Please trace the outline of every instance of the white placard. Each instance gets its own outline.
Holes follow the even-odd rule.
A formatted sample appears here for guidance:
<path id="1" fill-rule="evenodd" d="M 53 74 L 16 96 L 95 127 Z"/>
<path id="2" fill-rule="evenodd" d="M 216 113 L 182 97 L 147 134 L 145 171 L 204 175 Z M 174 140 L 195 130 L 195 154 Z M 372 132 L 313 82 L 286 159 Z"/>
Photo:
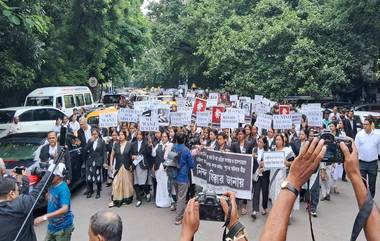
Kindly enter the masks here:
<path id="1" fill-rule="evenodd" d="M 300 125 L 301 123 L 302 118 L 302 114 L 297 112 L 293 112 L 292 114 L 291 112 L 292 123 L 296 125 Z"/>
<path id="2" fill-rule="evenodd" d="M 206 106 L 209 107 L 217 106 L 218 104 L 218 98 L 219 94 L 217 93 L 210 93 L 208 98 L 207 101 Z"/>
<path id="3" fill-rule="evenodd" d="M 116 111 L 115 113 L 109 114 L 103 114 L 99 115 L 99 127 L 101 128 L 116 127 L 118 124 L 118 114 Z"/>
<path id="4" fill-rule="evenodd" d="M 159 130 L 158 116 L 152 112 L 152 115 L 150 116 L 140 116 L 140 123 L 139 121 L 140 127 L 140 131 L 153 132 L 155 132 Z"/>
<path id="5" fill-rule="evenodd" d="M 259 103 L 258 102 L 255 106 L 254 110 L 256 114 L 261 114 L 259 113 L 263 114 L 270 113 L 271 109 L 272 108 L 268 105 L 263 104 Z"/>
<path id="6" fill-rule="evenodd" d="M 191 107 L 178 107 L 177 110 L 177 112 L 187 112 L 191 114 L 193 110 L 193 108 Z"/>
<path id="7" fill-rule="evenodd" d="M 208 127 L 211 122 L 211 113 L 210 111 L 207 111 L 203 112 L 197 112 L 196 115 L 196 122 L 197 126 L 202 127 Z"/>
<path id="8" fill-rule="evenodd" d="M 230 95 L 230 102 L 234 102 L 238 101 L 238 95 Z"/>
<path id="9" fill-rule="evenodd" d="M 138 121 L 138 114 L 136 110 L 127 108 L 120 108 L 118 113 L 118 117 L 119 121 L 126 122 L 130 122 L 137 123 Z"/>
<path id="10" fill-rule="evenodd" d="M 245 123 L 245 110 L 237 108 L 227 108 L 226 111 L 228 113 L 233 113 L 239 116 L 239 123 Z"/>
<path id="11" fill-rule="evenodd" d="M 243 96 L 239 97 L 239 100 L 242 102 L 251 102 L 251 97 L 250 97 Z"/>
<path id="12" fill-rule="evenodd" d="M 255 95 L 254 100 L 258 102 L 262 102 L 261 101 L 264 97 L 261 95 Z"/>
<path id="13" fill-rule="evenodd" d="M 264 105 L 271 106 L 271 101 L 269 99 L 265 98 L 264 97 L 261 101 L 262 104 Z"/>
<path id="14" fill-rule="evenodd" d="M 180 107 L 186 107 L 186 103 L 187 101 L 186 99 L 181 97 L 177 97 L 176 101 L 177 103 L 177 109 Z"/>
<path id="15" fill-rule="evenodd" d="M 272 118 L 272 116 L 271 115 L 263 114 L 258 114 L 255 124 L 258 128 L 264 129 L 268 129 L 267 130 L 271 128 Z"/>
<path id="16" fill-rule="evenodd" d="M 273 115 L 273 128 L 282 130 L 281 129 L 285 130 L 293 128 L 292 127 L 292 119 L 291 115 Z"/>
<path id="17" fill-rule="evenodd" d="M 307 117 L 308 122 L 308 126 L 315 127 L 320 127 L 322 125 L 323 115 L 322 111 L 316 111 L 310 110 L 312 111 L 307 111 L 303 112 Z"/>
<path id="18" fill-rule="evenodd" d="M 266 170 L 271 169 L 276 169 L 285 168 L 284 159 L 285 161 L 285 152 L 277 151 L 273 151 L 269 152 L 265 152 L 263 153 L 264 167 Z"/>
<path id="19" fill-rule="evenodd" d="M 233 128 L 238 128 L 239 124 L 239 116 L 234 113 L 230 112 L 223 112 L 225 113 L 221 113 L 221 124 L 220 124 L 222 129 L 226 128 L 230 128 L 235 129 Z"/>
<path id="20" fill-rule="evenodd" d="M 189 114 L 185 112 L 171 112 L 170 114 L 170 118 L 171 126 L 178 126 L 176 127 L 186 126 L 191 124 L 191 112 L 189 118 Z"/>

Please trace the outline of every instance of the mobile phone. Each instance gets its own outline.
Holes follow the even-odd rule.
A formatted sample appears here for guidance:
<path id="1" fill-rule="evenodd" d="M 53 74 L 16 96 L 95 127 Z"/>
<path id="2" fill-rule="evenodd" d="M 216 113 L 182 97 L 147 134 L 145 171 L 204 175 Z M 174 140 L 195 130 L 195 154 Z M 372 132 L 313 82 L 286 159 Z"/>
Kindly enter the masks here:
<path id="1" fill-rule="evenodd" d="M 20 175 L 24 174 L 22 173 L 25 169 L 25 167 L 15 167 L 15 173 L 19 175 Z"/>

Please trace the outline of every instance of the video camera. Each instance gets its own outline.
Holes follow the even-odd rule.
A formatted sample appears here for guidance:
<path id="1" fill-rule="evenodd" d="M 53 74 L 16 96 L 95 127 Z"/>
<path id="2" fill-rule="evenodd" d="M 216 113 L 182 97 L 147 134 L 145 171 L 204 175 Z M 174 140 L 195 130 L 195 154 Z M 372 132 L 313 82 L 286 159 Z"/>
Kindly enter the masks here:
<path id="1" fill-rule="evenodd" d="M 49 162 L 41 162 L 40 161 L 39 166 L 37 166 L 31 170 L 31 174 L 39 177 L 42 178 L 44 175 L 48 170 L 49 166 Z"/>
<path id="2" fill-rule="evenodd" d="M 223 198 L 229 203 L 229 201 L 227 197 L 221 195 L 217 195 L 214 191 L 206 191 L 199 193 L 196 197 L 196 199 L 199 203 L 199 210 L 200 220 L 211 221 L 224 222 L 225 220 L 225 215 L 220 203 L 220 199 Z"/>
<path id="3" fill-rule="evenodd" d="M 325 140 L 325 145 L 327 148 L 324 158 L 323 157 L 322 162 L 333 163 L 342 163 L 344 159 L 344 156 L 339 146 L 340 143 L 342 142 L 346 144 L 350 152 L 352 152 L 352 140 L 346 137 L 336 137 L 329 131 L 325 131 L 320 134 L 319 138 Z"/>

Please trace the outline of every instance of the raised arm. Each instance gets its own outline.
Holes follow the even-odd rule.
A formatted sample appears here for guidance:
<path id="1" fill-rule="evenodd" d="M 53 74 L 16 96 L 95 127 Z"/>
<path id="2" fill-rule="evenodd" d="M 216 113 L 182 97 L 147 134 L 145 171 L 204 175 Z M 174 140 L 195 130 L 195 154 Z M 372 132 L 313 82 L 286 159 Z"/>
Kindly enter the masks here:
<path id="1" fill-rule="evenodd" d="M 286 240 L 286 237 L 289 219 L 290 214 L 297 196 L 290 190 L 282 189 L 271 211 L 261 236 L 261 241 L 281 241 Z M 308 141 L 300 154 L 292 163 L 288 177 L 288 181 L 299 191 L 304 183 L 307 181 L 316 169 L 324 156 L 326 149 L 324 146 L 324 140 L 318 141 L 318 138 L 314 138 L 310 145 Z"/>

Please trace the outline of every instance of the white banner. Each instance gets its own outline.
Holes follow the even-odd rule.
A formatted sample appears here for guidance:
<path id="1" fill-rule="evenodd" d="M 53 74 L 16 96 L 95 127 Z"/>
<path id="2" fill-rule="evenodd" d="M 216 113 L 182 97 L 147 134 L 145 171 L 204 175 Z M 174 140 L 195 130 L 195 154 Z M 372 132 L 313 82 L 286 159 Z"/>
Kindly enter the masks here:
<path id="1" fill-rule="evenodd" d="M 171 112 L 170 114 L 170 118 L 171 126 L 178 126 L 178 127 L 190 125 L 191 123 L 191 114 L 193 113 L 185 112 Z"/>
<path id="2" fill-rule="evenodd" d="M 140 131 L 153 132 L 155 132 L 159 130 L 159 126 L 158 119 L 157 115 L 152 113 L 152 114 L 150 117 L 146 116 L 140 116 L 140 120 L 139 125 L 140 123 Z"/>
<path id="3" fill-rule="evenodd" d="M 130 122 L 137 123 L 138 121 L 138 114 L 136 110 L 127 108 L 120 108 L 118 113 L 118 117 L 119 121 L 126 122 Z"/>
<path id="4" fill-rule="evenodd" d="M 99 127 L 101 128 L 116 127 L 118 124 L 118 114 L 116 111 L 115 113 L 109 114 L 101 114 L 99 117 Z"/>
<path id="5" fill-rule="evenodd" d="M 302 118 L 302 114 L 297 112 L 293 112 L 292 114 L 291 112 L 292 123 L 296 125 L 300 125 L 301 123 Z"/>
<path id="6" fill-rule="evenodd" d="M 258 128 L 265 129 L 267 130 L 271 128 L 272 118 L 272 116 L 271 115 L 263 114 L 258 114 L 255 124 Z"/>
<path id="7" fill-rule="evenodd" d="M 230 128 L 235 129 L 233 128 L 238 128 L 239 124 L 239 116 L 234 113 L 230 112 L 223 112 L 225 113 L 221 113 L 221 127 L 222 129 L 226 128 Z"/>
<path id="8" fill-rule="evenodd" d="M 285 168 L 285 162 L 284 164 L 285 156 L 285 152 L 277 151 L 272 151 L 270 152 L 265 152 L 263 153 L 264 167 L 266 170 L 271 169 L 276 169 Z"/>
<path id="9" fill-rule="evenodd" d="M 197 112 L 196 115 L 196 122 L 197 126 L 202 127 L 208 127 L 211 122 L 211 113 L 210 111 L 207 111 L 203 112 Z"/>
<path id="10" fill-rule="evenodd" d="M 218 98 L 219 94 L 217 93 L 210 93 L 208 98 L 207 101 L 206 106 L 209 107 L 217 106 L 218 104 Z"/>
<path id="11" fill-rule="evenodd" d="M 283 130 L 291 129 L 292 127 L 292 119 L 291 115 L 273 115 L 273 128 L 276 129 L 285 129 Z"/>
<path id="12" fill-rule="evenodd" d="M 307 116 L 308 124 L 309 126 L 314 127 L 320 127 L 322 124 L 323 115 L 322 111 L 316 111 L 310 110 L 312 111 L 308 111 L 302 112 Z"/>
<path id="13" fill-rule="evenodd" d="M 245 123 L 245 110 L 237 108 L 227 108 L 226 111 L 228 113 L 233 113 L 239 116 L 238 119 L 239 119 L 239 123 Z"/>

